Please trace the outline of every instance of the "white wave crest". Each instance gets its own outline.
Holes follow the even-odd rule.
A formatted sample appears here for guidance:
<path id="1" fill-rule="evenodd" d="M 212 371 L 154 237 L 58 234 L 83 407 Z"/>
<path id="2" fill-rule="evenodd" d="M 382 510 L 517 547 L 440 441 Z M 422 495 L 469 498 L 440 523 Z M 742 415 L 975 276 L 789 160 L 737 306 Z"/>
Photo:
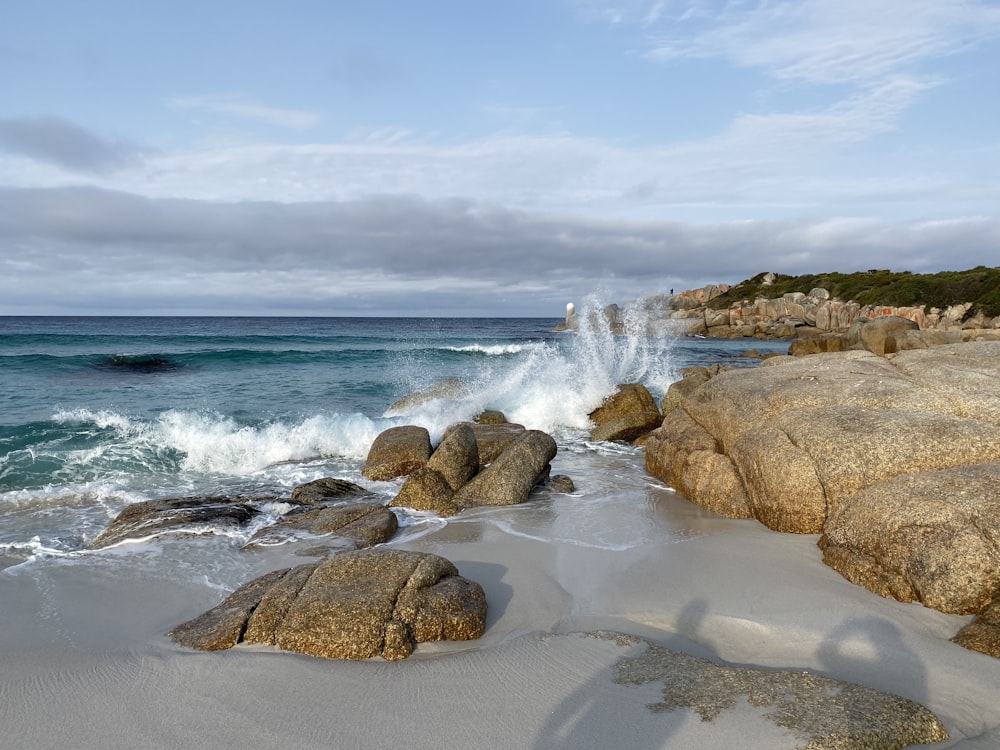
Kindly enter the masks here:
<path id="1" fill-rule="evenodd" d="M 484 354 L 488 356 L 505 356 L 517 354 L 539 348 L 544 344 L 537 343 L 535 344 L 509 344 L 481 345 L 477 344 L 462 346 L 453 346 L 443 347 L 444 350 L 463 353 L 477 353 Z"/>

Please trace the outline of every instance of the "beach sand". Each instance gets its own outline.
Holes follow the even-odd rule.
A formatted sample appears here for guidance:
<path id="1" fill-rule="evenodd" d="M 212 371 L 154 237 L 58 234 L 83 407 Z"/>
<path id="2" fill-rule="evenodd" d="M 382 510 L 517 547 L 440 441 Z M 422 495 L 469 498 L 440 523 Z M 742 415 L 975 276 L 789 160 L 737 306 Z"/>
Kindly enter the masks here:
<path id="1" fill-rule="evenodd" d="M 646 493 L 602 505 L 566 497 L 516 508 L 474 510 L 402 546 L 443 555 L 486 590 L 490 610 L 485 636 L 476 642 L 423 644 L 404 662 L 343 662 L 322 660 L 251 646 L 204 654 L 173 645 L 162 633 L 221 601 L 226 589 L 267 569 L 304 561 L 286 552 L 233 554 L 233 570 L 199 571 L 184 558 L 186 545 L 207 544 L 206 540 L 164 542 L 130 565 L 120 552 L 0 570 L 0 747 L 69 748 L 473 748 L 794 748 L 804 742 L 742 699 L 709 722 L 688 708 L 656 712 L 648 707 L 661 700 L 661 681 L 631 686 L 615 682 L 615 664 L 645 647 L 587 635 L 596 631 L 617 631 L 722 663 L 817 673 L 895 693 L 926 705 L 943 721 L 952 738 L 934 747 L 1000 748 L 1000 661 L 962 649 L 947 640 L 969 619 L 879 598 L 824 567 L 814 536 L 781 535 L 752 522 L 717 518 L 652 483 Z M 590 540 L 634 536 L 632 545 L 592 544 Z"/>

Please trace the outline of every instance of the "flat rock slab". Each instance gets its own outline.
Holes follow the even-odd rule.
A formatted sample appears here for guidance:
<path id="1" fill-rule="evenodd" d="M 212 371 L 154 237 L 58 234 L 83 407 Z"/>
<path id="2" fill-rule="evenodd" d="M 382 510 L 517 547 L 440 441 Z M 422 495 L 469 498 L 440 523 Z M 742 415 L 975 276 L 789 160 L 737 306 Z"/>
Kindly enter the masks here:
<path id="1" fill-rule="evenodd" d="M 272 572 L 241 587 L 215 608 L 167 633 L 177 643 L 199 650 L 226 649 L 239 642 L 272 645 L 290 651 L 324 658 L 365 659 L 380 656 L 390 661 L 408 657 L 418 642 L 437 640 L 472 640 L 480 637 L 485 629 L 487 605 L 482 586 L 459 575 L 452 562 L 430 553 L 380 549 L 343 552 L 321 563 Z"/>
<path id="2" fill-rule="evenodd" d="M 768 709 L 764 717 L 802 738 L 802 750 L 894 750 L 915 744 L 928 744 L 948 739 L 948 733 L 934 714 L 918 703 L 865 686 L 840 681 L 803 671 L 777 671 L 718 665 L 710 660 L 681 653 L 629 636 L 606 633 L 597 635 L 624 643 L 646 643 L 647 648 L 637 656 L 623 658 L 617 664 L 615 681 L 629 686 L 663 681 L 662 701 L 648 706 L 654 711 L 693 710 L 707 723 L 744 700 L 754 707 Z"/>
<path id="3" fill-rule="evenodd" d="M 333 536 L 342 542 L 341 546 L 352 548 L 363 548 L 386 542 L 395 534 L 398 528 L 398 520 L 394 513 L 383 505 L 375 503 L 357 503 L 330 507 L 308 508 L 292 511 L 272 525 L 258 531 L 247 543 L 243 549 L 272 546 L 303 539 L 324 536 Z"/>
<path id="4" fill-rule="evenodd" d="M 212 534 L 214 528 L 223 527 L 239 528 L 245 525 L 261 512 L 250 503 L 273 502 L 275 497 L 250 498 L 246 497 L 186 497 L 146 501 L 132 504 L 123 509 L 107 528 L 88 545 L 88 549 L 101 549 L 129 540 L 138 540 L 169 533 Z"/>

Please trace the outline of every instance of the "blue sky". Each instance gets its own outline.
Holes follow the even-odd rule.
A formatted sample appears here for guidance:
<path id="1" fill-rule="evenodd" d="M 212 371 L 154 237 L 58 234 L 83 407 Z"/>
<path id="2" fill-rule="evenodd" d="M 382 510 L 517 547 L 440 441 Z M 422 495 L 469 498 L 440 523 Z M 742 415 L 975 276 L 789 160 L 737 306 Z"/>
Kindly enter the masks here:
<path id="1" fill-rule="evenodd" d="M 0 40 L 0 314 L 560 315 L 566 302 L 597 294 L 608 302 L 715 282 L 736 282 L 764 270 L 792 273 L 888 268 L 921 272 L 1000 264 L 1000 3 L 980 0 L 581 0 L 435 1 L 138 2 L 38 0 L 6 4 Z"/>

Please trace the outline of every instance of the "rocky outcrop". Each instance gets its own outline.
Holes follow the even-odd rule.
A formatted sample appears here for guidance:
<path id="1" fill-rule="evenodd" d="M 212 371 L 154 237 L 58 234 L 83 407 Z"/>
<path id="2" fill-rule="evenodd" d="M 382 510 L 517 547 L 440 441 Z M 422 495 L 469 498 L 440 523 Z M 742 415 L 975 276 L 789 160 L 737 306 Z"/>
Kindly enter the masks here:
<path id="1" fill-rule="evenodd" d="M 212 534 L 219 528 L 243 528 L 261 512 L 254 504 L 274 501 L 273 497 L 250 498 L 244 497 L 185 497 L 145 501 L 132 504 L 123 509 L 107 528 L 88 545 L 88 549 L 101 549 L 129 540 L 136 540 L 160 536 L 167 533 Z"/>
<path id="2" fill-rule="evenodd" d="M 387 429 L 378 435 L 370 448 L 362 473 L 366 478 L 376 481 L 384 481 L 410 474 L 426 464 L 431 454 L 431 443 L 428 431 L 422 427 L 411 425 L 405 425 Z"/>
<path id="3" fill-rule="evenodd" d="M 662 416 L 654 400 L 646 388 L 640 384 L 623 384 L 596 409 L 588 415 L 595 426 L 590 432 L 591 439 L 595 441 L 622 441 L 631 442 L 646 435 L 659 426 Z"/>
<path id="4" fill-rule="evenodd" d="M 443 516 L 451 516 L 470 506 L 518 504 L 525 501 L 534 487 L 548 479 L 550 463 L 557 451 L 555 441 L 543 431 L 525 430 L 524 426 L 509 423 L 493 424 L 461 423 L 448 428 L 442 441 L 424 465 L 409 474 L 390 506 L 438 513 Z M 564 480 L 558 486 L 567 487 Z M 483 460 L 484 452 L 490 463 Z"/>
<path id="5" fill-rule="evenodd" d="M 167 633 L 178 644 L 200 650 L 220 650 L 240 643 L 270 645 L 289 651 L 325 658 L 364 659 L 380 656 L 390 661 L 409 657 L 417 643 L 435 640 L 472 640 L 480 637 L 485 629 L 487 602 L 481 585 L 460 576 L 452 562 L 433 554 L 385 549 L 343 552 L 322 563 L 275 571 L 244 585 L 216 607 Z"/>
<path id="6" fill-rule="evenodd" d="M 646 470 L 683 492 L 687 498 L 726 516 L 755 518 L 777 531 L 821 534 L 825 561 L 848 578 L 883 595 L 925 604 L 948 612 L 973 613 L 982 611 L 1000 587 L 1000 494 L 1000 360 L 1000 343 L 982 342 L 907 351 L 883 357 L 864 351 L 767 360 L 757 368 L 708 373 L 699 371 L 688 386 L 679 386 L 663 400 L 670 405 L 661 427 L 652 433 L 646 446 Z"/>
<path id="7" fill-rule="evenodd" d="M 394 513 L 383 505 L 375 503 L 354 503 L 330 507 L 302 507 L 291 511 L 283 516 L 275 523 L 260 530 L 253 535 L 243 549 L 249 549 L 278 545 L 305 537 L 314 542 L 316 537 L 332 537 L 333 546 L 356 548 L 368 547 L 388 541 L 397 531 L 398 521 Z"/>

